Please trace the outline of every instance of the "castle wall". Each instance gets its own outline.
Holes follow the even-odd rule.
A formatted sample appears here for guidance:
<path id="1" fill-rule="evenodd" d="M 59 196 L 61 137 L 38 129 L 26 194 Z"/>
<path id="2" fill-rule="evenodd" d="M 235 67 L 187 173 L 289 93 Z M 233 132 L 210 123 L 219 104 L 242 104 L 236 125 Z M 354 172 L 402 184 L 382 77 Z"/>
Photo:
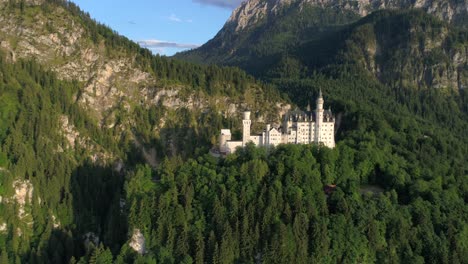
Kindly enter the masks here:
<path id="1" fill-rule="evenodd" d="M 295 131 L 290 131 L 290 133 L 286 135 L 286 140 L 282 142 L 286 144 L 287 143 L 296 144 L 297 142 L 297 132 Z"/>
<path id="2" fill-rule="evenodd" d="M 277 146 L 278 145 L 282 143 L 282 133 L 276 129 L 274 128 L 269 131 L 269 145 Z"/>
<path id="3" fill-rule="evenodd" d="M 250 141 L 254 143 L 255 145 L 260 146 L 262 145 L 262 136 L 258 135 L 260 136 L 252 136 L 250 137 Z"/>
<path id="4" fill-rule="evenodd" d="M 237 147 L 243 147 L 243 141 L 227 141 L 226 144 L 226 149 L 227 149 L 226 153 L 231 153 L 235 151 Z"/>
<path id="5" fill-rule="evenodd" d="M 334 133 L 334 122 L 324 122 L 321 127 L 321 132 L 320 130 L 321 138 L 320 142 L 321 142 L 326 146 L 332 148 L 336 147 L 335 146 Z"/>

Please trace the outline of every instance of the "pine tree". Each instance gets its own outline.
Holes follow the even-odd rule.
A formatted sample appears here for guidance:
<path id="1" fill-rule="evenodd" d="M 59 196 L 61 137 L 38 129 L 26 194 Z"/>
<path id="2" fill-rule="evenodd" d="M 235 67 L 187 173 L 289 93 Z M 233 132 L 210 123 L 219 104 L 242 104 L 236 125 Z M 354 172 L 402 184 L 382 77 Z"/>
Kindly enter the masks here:
<path id="1" fill-rule="evenodd" d="M 235 255 L 234 250 L 234 245 L 235 241 L 233 241 L 232 230 L 229 224 L 227 223 L 226 223 L 224 228 L 224 232 L 222 236 L 221 245 L 219 249 L 219 258 L 222 264 L 223 263 L 233 263 Z"/>
<path id="2" fill-rule="evenodd" d="M 9 264 L 9 260 L 8 255 L 6 251 L 6 249 L 2 249 L 0 255 L 0 264 Z"/>
<path id="3" fill-rule="evenodd" d="M 200 264 L 204 263 L 205 254 L 205 250 L 204 239 L 202 233 L 199 232 L 197 235 L 196 239 L 196 243 L 195 247 L 196 251 L 195 256 L 195 263 Z"/>
<path id="4" fill-rule="evenodd" d="M 220 255 L 218 243 L 216 241 L 214 248 L 212 258 L 212 263 L 215 264 L 219 264 L 223 263 Z"/>

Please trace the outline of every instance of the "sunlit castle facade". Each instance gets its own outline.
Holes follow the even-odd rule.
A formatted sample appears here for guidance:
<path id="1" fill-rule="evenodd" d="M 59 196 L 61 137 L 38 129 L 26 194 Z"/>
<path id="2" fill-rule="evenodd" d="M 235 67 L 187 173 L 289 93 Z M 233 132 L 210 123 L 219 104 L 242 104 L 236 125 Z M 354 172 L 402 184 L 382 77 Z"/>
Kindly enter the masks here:
<path id="1" fill-rule="evenodd" d="M 258 146 L 276 146 L 280 144 L 311 144 L 309 143 L 322 144 L 330 148 L 335 148 L 334 132 L 335 128 L 335 118 L 330 110 L 324 110 L 324 102 L 321 91 L 316 102 L 317 107 L 315 111 L 310 111 L 310 107 L 305 111 L 291 111 L 284 115 L 281 127 L 277 128 L 268 124 L 265 129 L 261 134 L 251 135 L 251 120 L 249 111 L 244 112 L 243 117 L 243 132 L 242 141 L 235 141 L 231 140 L 231 130 L 222 128 L 220 138 L 220 152 L 226 154 L 234 152 L 237 147 L 244 147 L 247 143 L 251 142 Z"/>

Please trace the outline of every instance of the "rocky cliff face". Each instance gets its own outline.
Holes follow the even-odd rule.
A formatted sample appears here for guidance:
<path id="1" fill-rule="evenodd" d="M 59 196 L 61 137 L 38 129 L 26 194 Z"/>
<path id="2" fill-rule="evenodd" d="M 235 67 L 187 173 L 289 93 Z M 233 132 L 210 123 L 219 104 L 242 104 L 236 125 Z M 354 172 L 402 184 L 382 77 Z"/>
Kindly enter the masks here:
<path id="1" fill-rule="evenodd" d="M 467 43 L 464 36 L 466 29 L 468 18 L 468 1 L 424 0 L 411 1 L 399 0 L 359 0 L 355 1 L 337 0 L 249 0 L 235 10 L 223 28 L 214 38 L 198 49 L 177 55 L 181 58 L 196 61 L 238 66 L 260 78 L 307 78 L 311 70 L 319 70 L 328 65 L 344 62 L 361 64 L 385 84 L 395 84 L 396 79 L 401 86 L 422 88 L 431 87 L 435 88 L 450 87 L 457 90 L 466 88 Z M 288 69 L 295 71 L 291 74 Z M 380 9 L 392 9 L 384 11 Z"/>
<path id="2" fill-rule="evenodd" d="M 339 55 L 341 59 L 351 63 L 358 63 L 375 75 L 378 79 L 387 84 L 393 84 L 404 87 L 431 88 L 451 88 L 456 91 L 466 88 L 468 83 L 467 58 L 468 43 L 466 38 L 460 37 L 460 32 L 455 32 L 449 27 L 439 21 L 435 21 L 426 16 L 416 13 L 403 13 L 390 16 L 370 16 L 369 21 L 351 29 L 343 49 Z"/>
<path id="3" fill-rule="evenodd" d="M 225 30 L 233 29 L 238 32 L 251 26 L 255 26 L 261 19 L 271 15 L 275 15 L 283 8 L 293 4 L 300 6 L 301 8 L 305 6 L 315 6 L 325 8 L 335 8 L 345 10 L 349 10 L 363 17 L 374 11 L 384 9 L 422 9 L 428 13 L 437 17 L 442 20 L 454 23 L 463 26 L 467 26 L 462 22 L 466 22 L 465 18 L 468 14 L 468 1 L 464 0 L 459 1 L 453 0 L 361 0 L 251 0 L 242 3 L 232 14 L 225 26 Z"/>
<path id="4" fill-rule="evenodd" d="M 135 88 L 154 85 L 155 80 L 147 73 L 134 66 L 134 62 L 131 56 L 109 56 L 103 44 L 97 45 L 89 41 L 89 36 L 78 20 L 61 7 L 54 8 L 53 18 L 48 17 L 38 9 L 29 9 L 28 20 L 14 12 L 8 12 L 5 7 L 0 6 L 1 11 L 0 20 L 0 46 L 9 54 L 9 58 L 14 61 L 23 58 L 28 59 L 33 58 L 42 64 L 56 72 L 61 79 L 76 80 L 86 84 L 82 95 L 79 99 L 99 120 L 103 119 L 109 110 L 125 97 L 135 101 L 138 92 Z M 32 1 L 28 4 L 40 4 L 41 1 Z"/>
<path id="5" fill-rule="evenodd" d="M 210 95 L 196 96 L 178 96 L 179 91 L 188 88 L 183 85 L 168 85 L 163 83 L 136 63 L 135 54 L 123 53 L 117 50 L 109 52 L 104 41 L 96 43 L 90 40 L 90 34 L 80 22 L 80 18 L 74 16 L 67 10 L 61 7 L 55 7 L 51 13 L 44 13 L 38 5 L 42 4 L 45 0 L 28 0 L 23 3 L 29 7 L 26 14 L 9 11 L 7 4 L 10 1 L 2 0 L 0 4 L 0 49 L 7 53 L 9 60 L 14 61 L 21 59 L 33 59 L 55 72 L 60 79 L 71 80 L 77 80 L 83 84 L 83 89 L 77 97 L 82 106 L 88 110 L 102 126 L 113 127 L 115 110 L 122 105 L 129 111 L 132 105 L 152 105 L 160 103 L 169 109 L 187 108 L 196 111 L 205 111 L 209 106 Z M 175 93 L 175 96 L 161 96 L 167 93 Z M 227 101 L 232 104 L 238 104 L 226 97 Z"/>

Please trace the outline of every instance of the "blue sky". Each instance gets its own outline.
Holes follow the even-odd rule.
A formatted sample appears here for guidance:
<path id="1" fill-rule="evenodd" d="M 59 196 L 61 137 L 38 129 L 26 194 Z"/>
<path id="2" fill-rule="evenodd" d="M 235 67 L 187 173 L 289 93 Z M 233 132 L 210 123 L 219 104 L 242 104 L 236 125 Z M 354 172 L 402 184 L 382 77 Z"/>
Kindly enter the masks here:
<path id="1" fill-rule="evenodd" d="M 195 47 L 204 43 L 215 36 L 229 17 L 233 9 L 243 1 L 241 0 L 135 0 L 131 1 L 127 0 L 73 0 L 83 10 L 90 13 L 91 17 L 133 40 L 147 46 L 155 53 L 167 55 L 172 55 L 176 52 Z"/>

